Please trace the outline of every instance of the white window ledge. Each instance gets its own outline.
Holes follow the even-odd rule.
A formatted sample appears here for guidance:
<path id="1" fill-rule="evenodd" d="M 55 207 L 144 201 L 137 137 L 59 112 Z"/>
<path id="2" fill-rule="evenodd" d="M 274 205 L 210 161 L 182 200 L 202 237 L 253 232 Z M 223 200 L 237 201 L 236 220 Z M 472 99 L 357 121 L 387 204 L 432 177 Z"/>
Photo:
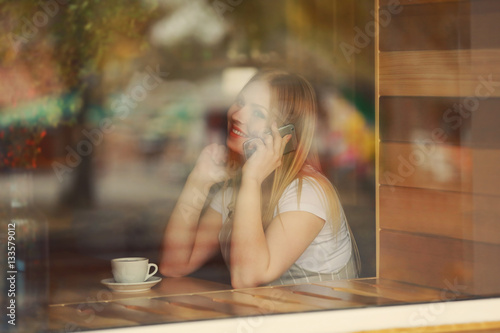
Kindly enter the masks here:
<path id="1" fill-rule="evenodd" d="M 413 328 L 421 326 L 432 326 L 456 324 L 479 323 L 500 321 L 500 298 L 488 298 L 490 299 L 463 300 L 390 306 L 375 306 L 362 308 L 331 310 L 246 317 L 240 317 L 186 322 L 101 330 L 95 332 L 111 333 L 117 331 L 127 333 L 146 333 L 167 332 L 171 333 L 184 332 L 212 332 L 223 333 L 227 332 L 248 333 L 268 333 L 285 332 L 289 333 L 320 332 L 350 332 L 398 328 Z"/>

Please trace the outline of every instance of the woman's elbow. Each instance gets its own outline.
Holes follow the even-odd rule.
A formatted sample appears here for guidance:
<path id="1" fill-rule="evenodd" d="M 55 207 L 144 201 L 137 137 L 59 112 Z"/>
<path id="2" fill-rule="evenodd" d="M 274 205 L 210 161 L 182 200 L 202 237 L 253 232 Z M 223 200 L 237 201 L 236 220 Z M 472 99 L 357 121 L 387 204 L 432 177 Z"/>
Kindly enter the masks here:
<path id="1" fill-rule="evenodd" d="M 248 276 L 250 275 L 242 276 L 238 276 L 234 274 L 231 274 L 231 284 L 234 289 L 251 288 L 257 287 L 263 284 L 256 276 Z"/>
<path id="2" fill-rule="evenodd" d="M 241 280 L 231 279 L 231 286 L 235 289 L 253 288 L 259 286 L 259 284 L 252 282 L 245 281 Z"/>

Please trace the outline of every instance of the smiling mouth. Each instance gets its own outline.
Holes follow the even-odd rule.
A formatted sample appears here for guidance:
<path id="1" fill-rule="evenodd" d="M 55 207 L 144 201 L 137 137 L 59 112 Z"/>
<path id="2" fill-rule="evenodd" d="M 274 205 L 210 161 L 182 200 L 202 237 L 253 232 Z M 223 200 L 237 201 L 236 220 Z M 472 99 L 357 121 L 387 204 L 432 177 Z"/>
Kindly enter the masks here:
<path id="1" fill-rule="evenodd" d="M 244 133 L 234 127 L 232 127 L 231 132 L 236 135 L 238 136 L 247 138 L 248 136 Z"/>

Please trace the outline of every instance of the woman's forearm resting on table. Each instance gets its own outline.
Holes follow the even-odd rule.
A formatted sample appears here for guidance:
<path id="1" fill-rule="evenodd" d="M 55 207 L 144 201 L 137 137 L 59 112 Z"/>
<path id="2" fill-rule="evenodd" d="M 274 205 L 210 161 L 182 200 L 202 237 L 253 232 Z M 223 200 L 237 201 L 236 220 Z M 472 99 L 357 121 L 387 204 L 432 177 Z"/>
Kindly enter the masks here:
<path id="1" fill-rule="evenodd" d="M 162 275 L 174 277 L 187 275 L 195 270 L 203 264 L 204 255 L 199 254 L 202 247 L 205 254 L 207 249 L 208 251 L 205 237 L 200 237 L 199 223 L 201 212 L 205 203 L 211 183 L 193 172 L 189 177 L 169 220 L 164 234 L 160 265 L 160 271 Z"/>

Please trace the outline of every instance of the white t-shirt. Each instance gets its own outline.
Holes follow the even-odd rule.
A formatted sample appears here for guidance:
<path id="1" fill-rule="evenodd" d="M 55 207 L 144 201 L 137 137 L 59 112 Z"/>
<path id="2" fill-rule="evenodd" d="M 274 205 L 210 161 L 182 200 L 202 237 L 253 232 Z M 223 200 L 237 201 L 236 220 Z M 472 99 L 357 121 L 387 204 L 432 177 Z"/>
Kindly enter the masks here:
<path id="1" fill-rule="evenodd" d="M 300 203 L 297 199 L 298 193 L 298 179 L 292 182 L 285 190 L 279 201 L 278 206 L 274 214 L 292 211 L 303 211 L 311 213 L 325 220 L 324 226 L 316 237 L 297 260 L 295 264 L 304 270 L 321 273 L 333 273 L 342 269 L 348 262 L 351 258 L 352 250 L 352 246 L 350 236 L 347 228 L 345 216 L 339 202 L 340 211 L 335 213 L 340 215 L 341 221 L 341 225 L 337 235 L 332 232 L 332 223 L 327 216 L 326 200 L 325 195 L 319 186 L 314 186 L 311 178 L 304 178 L 302 184 L 302 189 Z M 232 197 L 232 188 L 230 187 L 220 191 L 214 196 L 210 206 L 222 215 L 223 223 L 226 223 L 229 212 L 228 206 Z M 223 246 L 220 235 L 218 236 L 221 241 L 221 249 Z"/>

